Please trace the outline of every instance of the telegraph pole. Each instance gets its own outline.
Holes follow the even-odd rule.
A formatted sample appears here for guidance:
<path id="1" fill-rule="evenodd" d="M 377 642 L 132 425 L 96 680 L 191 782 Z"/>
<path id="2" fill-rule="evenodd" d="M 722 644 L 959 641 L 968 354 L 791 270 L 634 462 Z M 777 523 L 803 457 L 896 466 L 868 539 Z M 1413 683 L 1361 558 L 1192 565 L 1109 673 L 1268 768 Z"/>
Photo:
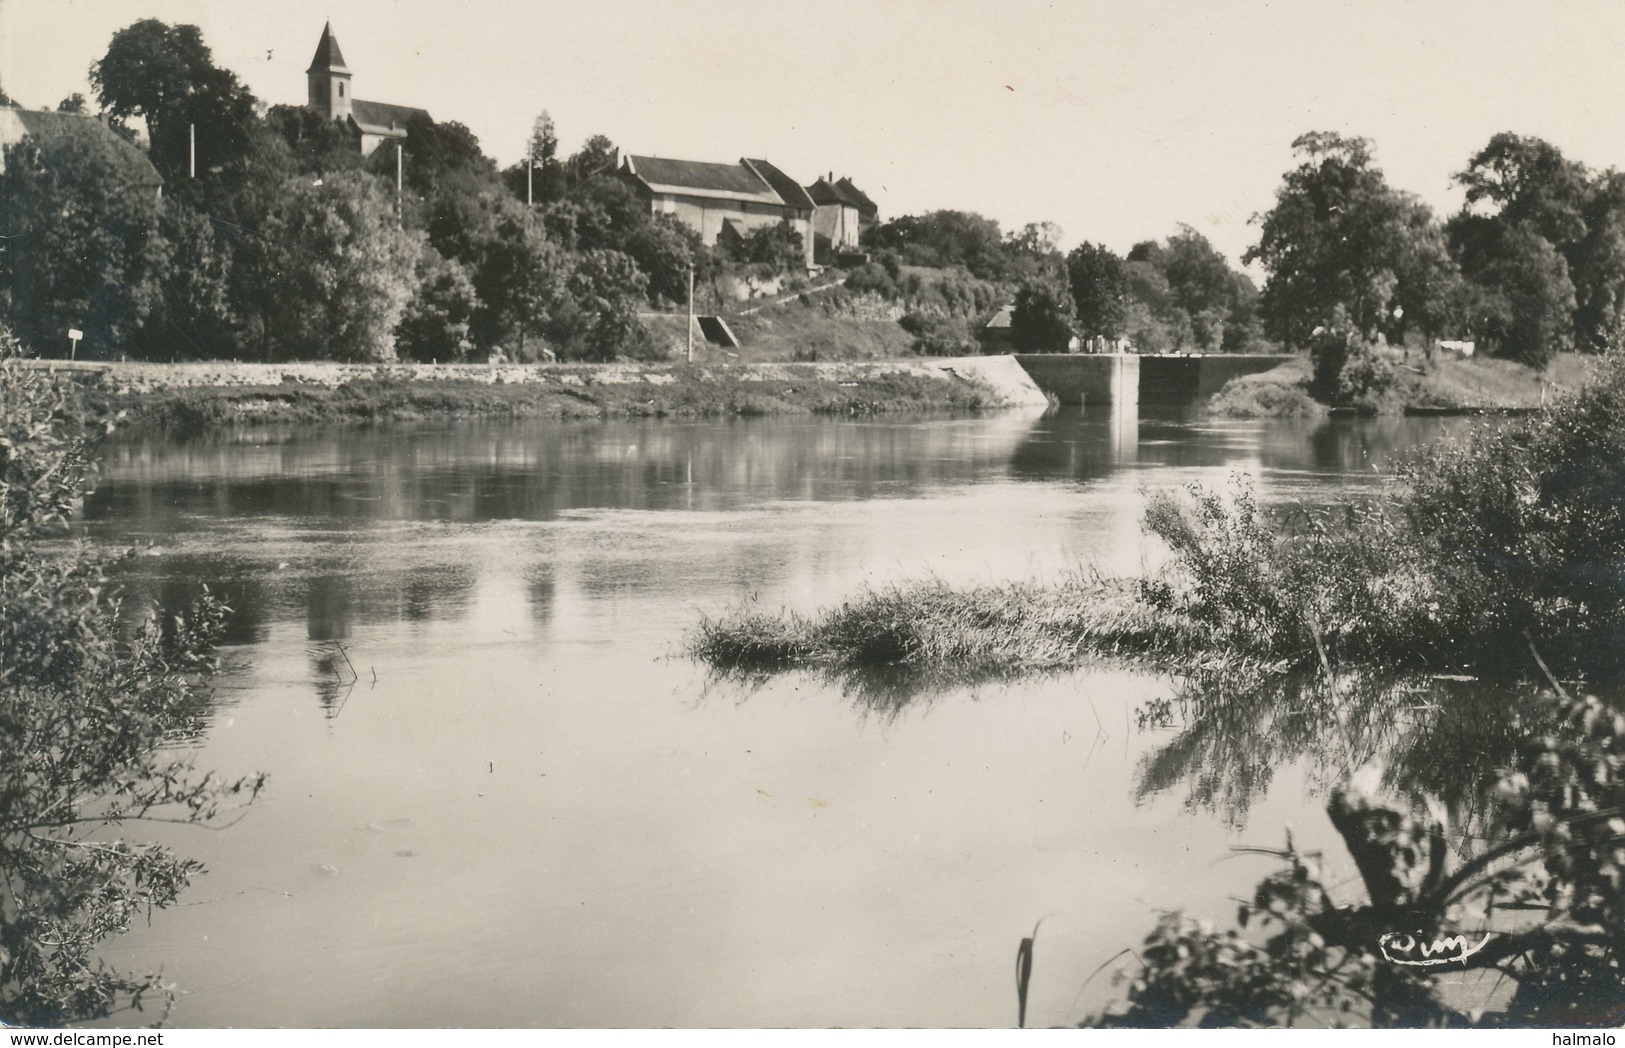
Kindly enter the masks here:
<path id="1" fill-rule="evenodd" d="M 396 148 L 397 156 L 396 200 L 397 220 L 398 228 L 403 224 L 402 205 L 403 161 L 402 143 L 397 142 Z"/>
<path id="2" fill-rule="evenodd" d="M 694 326 L 695 322 L 694 303 L 694 267 L 691 261 L 688 273 L 688 305 L 687 362 L 692 364 L 694 351 Z"/>
<path id="3" fill-rule="evenodd" d="M 196 168 L 196 153 L 195 122 L 189 125 L 189 177 L 195 180 Z"/>
<path id="4" fill-rule="evenodd" d="M 533 207 L 533 186 L 534 156 L 527 156 L 527 208 Z"/>

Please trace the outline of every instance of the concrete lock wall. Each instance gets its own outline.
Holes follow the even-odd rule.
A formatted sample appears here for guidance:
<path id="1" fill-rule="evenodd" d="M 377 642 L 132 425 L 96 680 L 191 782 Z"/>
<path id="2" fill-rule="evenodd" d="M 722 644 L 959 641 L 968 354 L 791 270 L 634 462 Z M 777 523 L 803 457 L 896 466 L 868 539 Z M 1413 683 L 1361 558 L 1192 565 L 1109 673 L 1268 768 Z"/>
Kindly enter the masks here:
<path id="1" fill-rule="evenodd" d="M 1262 354 L 1226 354 L 1196 357 L 1149 356 L 1142 358 L 1139 388 L 1140 403 L 1182 403 L 1205 399 L 1216 393 L 1232 378 L 1268 371 L 1291 359 L 1290 355 Z"/>
<path id="2" fill-rule="evenodd" d="M 1188 403 L 1209 397 L 1234 377 L 1268 371 L 1293 357 L 1289 355 L 1231 354 L 1196 357 L 1157 356 L 1126 354 L 1017 354 L 1015 358 L 1042 391 L 1066 405 L 1087 405 L 1121 403 Z"/>
<path id="3" fill-rule="evenodd" d="M 1088 405 L 1137 402 L 1142 358 L 1131 354 L 1018 354 L 1014 357 L 1040 389 L 1063 405 Z"/>

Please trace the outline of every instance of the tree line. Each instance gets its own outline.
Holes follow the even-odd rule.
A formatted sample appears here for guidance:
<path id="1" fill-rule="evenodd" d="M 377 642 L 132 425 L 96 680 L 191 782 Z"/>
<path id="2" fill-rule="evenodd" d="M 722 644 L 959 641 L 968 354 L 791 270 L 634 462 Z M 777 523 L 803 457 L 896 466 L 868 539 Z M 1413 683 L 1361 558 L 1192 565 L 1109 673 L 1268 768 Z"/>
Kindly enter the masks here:
<path id="1" fill-rule="evenodd" d="M 464 124 L 412 118 L 399 145 L 362 157 L 349 131 L 300 106 L 263 107 L 231 71 L 215 65 L 197 27 L 145 19 L 117 32 L 90 74 L 96 105 L 117 132 L 141 120 L 164 194 L 135 192 L 131 153 L 88 120 L 62 121 L 7 148 L 0 187 L 8 239 L 0 257 L 0 295 L 17 336 L 37 352 L 63 352 L 68 328 L 84 330 L 88 354 L 152 359 L 472 360 L 491 356 L 594 360 L 659 355 L 638 314 L 685 300 L 691 269 L 704 306 L 720 307 L 719 278 L 744 275 L 802 279 L 800 234 L 787 225 L 759 229 L 743 240 L 706 248 L 695 231 L 671 215 L 655 215 L 615 173 L 616 146 L 599 134 L 565 157 L 547 112 L 536 118 L 524 162 L 501 169 Z M 1327 384 L 1376 344 L 1471 338 L 1490 352 L 1539 366 L 1564 349 L 1596 350 L 1620 324 L 1625 305 L 1625 173 L 1589 170 L 1538 138 L 1499 133 L 1454 177 L 1466 192 L 1464 208 L 1442 222 L 1418 196 L 1389 186 L 1367 140 L 1316 131 L 1294 141 L 1297 165 L 1283 175 L 1273 208 L 1255 217 L 1260 239 L 1241 259 L 1267 274 L 1261 289 L 1191 227 L 1134 245 L 1125 256 L 1089 241 L 1063 254 L 1059 227 L 1043 221 L 1006 234 L 995 220 L 958 209 L 901 216 L 863 231 L 869 261 L 846 271 L 847 292 L 883 298 L 925 353 L 975 352 L 974 330 L 1010 302 L 1016 349 L 1063 352 L 1073 338 L 1129 341 L 1139 352 L 1310 349 Z M 75 95 L 60 108 L 83 111 L 89 103 Z"/>
<path id="2" fill-rule="evenodd" d="M 1162 241 L 1142 241 L 1120 256 L 1103 244 L 1085 242 L 1062 256 L 1053 223 L 1038 223 L 1006 236 L 993 219 L 954 210 L 899 218 L 866 232 L 864 242 L 882 266 L 952 267 L 1000 286 L 1005 302 L 1014 297 L 1013 337 L 1018 350 L 1061 351 L 1073 337 L 1125 339 L 1141 352 L 1311 349 L 1336 344 L 1335 363 L 1346 363 L 1377 343 L 1431 342 L 1441 338 L 1473 340 L 1489 352 L 1539 367 L 1566 349 L 1597 353 L 1625 320 L 1625 172 L 1589 170 L 1540 138 L 1497 133 L 1454 178 L 1466 191 L 1462 210 L 1442 221 L 1416 195 L 1388 185 L 1367 140 L 1315 131 L 1293 142 L 1298 165 L 1284 174 L 1273 208 L 1255 218 L 1260 240 L 1242 258 L 1267 274 L 1262 289 L 1188 225 Z"/>
<path id="3" fill-rule="evenodd" d="M 697 233 L 671 216 L 654 215 L 615 174 L 616 146 L 595 134 L 574 155 L 560 157 L 551 119 L 544 111 L 535 123 L 525 162 L 501 170 L 464 124 L 409 120 L 398 153 L 387 146 L 364 158 L 347 130 L 300 106 L 262 106 L 233 73 L 216 65 L 197 28 L 148 19 L 118 31 L 90 72 L 96 103 L 112 128 L 134 141 L 133 121 L 145 123 L 147 155 L 163 180 L 164 193 L 139 191 L 130 151 L 90 121 L 59 121 L 7 148 L 0 183 L 10 241 L 0 260 L 0 290 L 17 337 L 36 351 L 63 352 L 68 328 L 84 330 L 88 354 L 149 359 L 334 359 L 362 361 L 483 359 L 499 347 L 508 357 L 601 360 L 655 353 L 638 313 L 685 299 L 691 266 L 703 291 L 719 273 L 785 269 L 802 256 L 799 234 L 786 226 L 708 251 Z M 83 111 L 86 101 L 76 96 L 60 108 Z"/>

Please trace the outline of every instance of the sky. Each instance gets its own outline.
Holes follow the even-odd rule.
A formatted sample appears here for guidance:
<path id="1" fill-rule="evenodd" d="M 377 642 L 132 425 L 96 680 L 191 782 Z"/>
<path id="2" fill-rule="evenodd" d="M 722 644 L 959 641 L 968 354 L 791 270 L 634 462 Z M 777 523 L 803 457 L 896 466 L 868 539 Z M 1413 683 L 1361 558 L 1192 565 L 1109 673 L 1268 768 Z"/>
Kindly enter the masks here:
<path id="1" fill-rule="evenodd" d="M 981 212 L 1010 230 L 1048 219 L 1063 228 L 1063 246 L 1099 241 L 1119 252 L 1190 224 L 1235 261 L 1257 238 L 1249 218 L 1270 207 L 1298 134 L 1320 129 L 1368 137 L 1391 185 L 1418 193 L 1443 214 L 1461 206 L 1451 178 L 1496 131 L 1537 135 L 1594 168 L 1625 167 L 1625 4 L 1617 0 L 1475 0 L 1468 2 L 1206 0 L 1202 2 L 970 0 L 821 0 L 805 3 L 728 0 L 488 0 L 0 0 L 0 86 L 26 107 L 51 107 L 75 90 L 90 95 L 87 70 L 116 30 L 142 17 L 200 25 L 217 63 L 233 69 L 265 104 L 304 102 L 305 75 L 325 20 L 330 19 L 360 98 L 424 107 L 438 120 L 460 120 L 503 165 L 520 160 L 532 121 L 544 108 L 554 117 L 564 153 L 600 132 L 631 153 L 716 161 L 763 156 L 806 184 L 825 172 L 848 175 L 879 204 L 883 218 L 944 207 Z"/>

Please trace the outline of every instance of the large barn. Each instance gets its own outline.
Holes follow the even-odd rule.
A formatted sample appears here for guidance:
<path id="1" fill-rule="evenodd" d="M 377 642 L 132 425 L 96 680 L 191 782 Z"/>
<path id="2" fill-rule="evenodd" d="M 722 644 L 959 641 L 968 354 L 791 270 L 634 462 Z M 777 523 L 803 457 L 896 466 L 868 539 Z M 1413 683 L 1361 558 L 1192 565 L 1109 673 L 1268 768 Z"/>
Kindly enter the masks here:
<path id="1" fill-rule="evenodd" d="M 760 227 L 787 222 L 801 236 L 808 268 L 813 265 L 813 239 L 811 224 L 815 205 L 802 186 L 766 160 L 742 158 L 735 163 L 716 163 L 627 155 L 619 171 L 655 214 L 671 214 L 700 233 L 703 243 L 709 246 L 729 237 L 741 237 Z"/>

